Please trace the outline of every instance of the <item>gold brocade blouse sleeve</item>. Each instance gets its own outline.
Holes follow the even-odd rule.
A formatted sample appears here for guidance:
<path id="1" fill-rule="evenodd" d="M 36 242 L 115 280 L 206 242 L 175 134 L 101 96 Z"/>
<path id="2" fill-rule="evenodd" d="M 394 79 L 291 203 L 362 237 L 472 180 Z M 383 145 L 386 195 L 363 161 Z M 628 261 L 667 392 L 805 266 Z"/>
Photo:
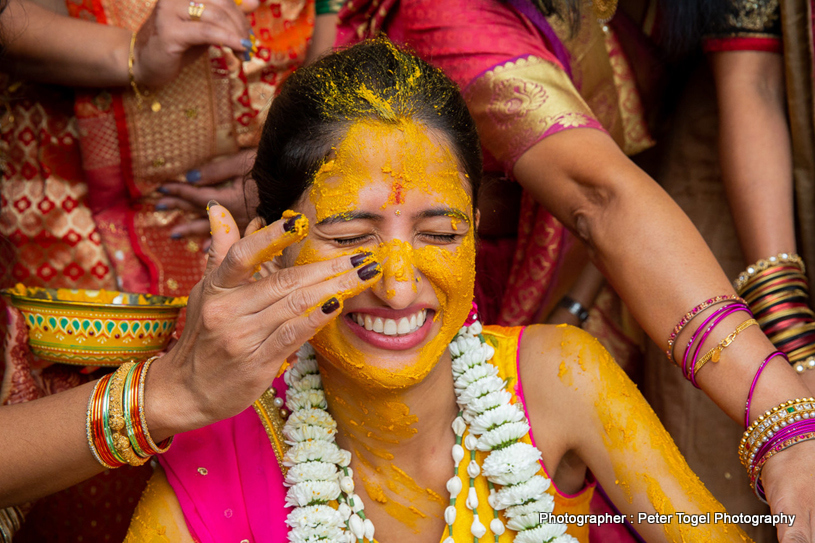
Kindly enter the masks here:
<path id="1" fill-rule="evenodd" d="M 155 472 L 148 482 L 132 518 L 124 543 L 197 543 L 188 531 L 182 510 L 174 491 L 168 481 L 163 468 L 157 466 Z"/>
<path id="2" fill-rule="evenodd" d="M 601 124 L 594 118 L 592 111 L 576 91 L 572 82 L 562 68 L 551 61 L 530 55 L 510 61 L 495 67 L 478 77 L 464 89 L 463 95 L 476 122 L 483 146 L 499 161 L 506 171 L 510 172 L 516 160 L 533 145 L 545 137 L 565 129 L 583 127 L 603 129 Z"/>

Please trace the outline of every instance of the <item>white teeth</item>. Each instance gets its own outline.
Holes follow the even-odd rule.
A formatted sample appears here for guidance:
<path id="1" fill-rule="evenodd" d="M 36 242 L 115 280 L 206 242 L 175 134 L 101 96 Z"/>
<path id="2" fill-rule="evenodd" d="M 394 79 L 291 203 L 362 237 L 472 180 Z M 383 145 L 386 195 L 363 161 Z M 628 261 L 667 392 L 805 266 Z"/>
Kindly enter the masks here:
<path id="1" fill-rule="evenodd" d="M 397 331 L 398 334 L 406 334 L 410 332 L 411 328 L 409 320 L 405 316 L 399 320 Z"/>
<path id="2" fill-rule="evenodd" d="M 403 335 L 411 333 L 422 327 L 426 320 L 427 310 L 423 309 L 409 317 L 403 317 L 397 321 L 393 319 L 385 319 L 378 317 L 373 317 L 369 314 L 355 313 L 351 313 L 351 319 L 367 330 L 390 336 Z"/>

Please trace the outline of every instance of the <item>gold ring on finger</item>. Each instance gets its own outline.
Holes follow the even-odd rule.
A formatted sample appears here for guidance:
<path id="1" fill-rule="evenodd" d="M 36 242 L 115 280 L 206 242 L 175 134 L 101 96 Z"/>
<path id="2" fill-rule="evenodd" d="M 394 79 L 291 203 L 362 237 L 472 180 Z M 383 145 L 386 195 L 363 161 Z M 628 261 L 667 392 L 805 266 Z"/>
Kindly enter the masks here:
<path id="1" fill-rule="evenodd" d="M 190 2 L 188 7 L 188 11 L 191 21 L 197 22 L 200 21 L 205 9 L 205 4 L 197 2 L 191 1 Z"/>

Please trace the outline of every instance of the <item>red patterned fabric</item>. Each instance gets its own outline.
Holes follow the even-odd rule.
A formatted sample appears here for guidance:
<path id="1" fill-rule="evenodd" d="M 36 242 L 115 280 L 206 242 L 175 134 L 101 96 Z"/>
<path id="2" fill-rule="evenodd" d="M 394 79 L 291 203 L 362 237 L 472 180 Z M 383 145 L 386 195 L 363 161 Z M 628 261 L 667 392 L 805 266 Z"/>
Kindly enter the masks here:
<path id="1" fill-rule="evenodd" d="M 8 93 L 17 88 L 0 123 L 0 156 L 4 157 L 0 182 L 0 236 L 4 236 L 12 246 L 4 245 L 6 253 L 13 252 L 12 258 L 0 258 L 0 274 L 6 286 L 15 282 L 23 282 L 29 286 L 77 288 L 116 288 L 113 271 L 86 201 L 87 191 L 82 170 L 78 141 L 78 128 L 72 114 L 72 93 L 53 88 L 18 85 L 0 74 L 0 87 Z"/>

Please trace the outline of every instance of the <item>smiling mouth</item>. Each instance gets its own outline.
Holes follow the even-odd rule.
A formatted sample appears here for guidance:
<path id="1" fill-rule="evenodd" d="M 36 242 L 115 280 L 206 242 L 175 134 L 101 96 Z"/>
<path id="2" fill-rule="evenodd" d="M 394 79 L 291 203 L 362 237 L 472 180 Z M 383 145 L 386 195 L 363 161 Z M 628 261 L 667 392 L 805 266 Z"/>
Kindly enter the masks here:
<path id="1" fill-rule="evenodd" d="M 427 317 L 427 309 L 422 309 L 411 315 L 396 319 L 383 318 L 361 313 L 349 313 L 348 318 L 362 327 L 369 331 L 387 336 L 399 336 L 408 335 L 413 333 L 423 326 Z"/>

